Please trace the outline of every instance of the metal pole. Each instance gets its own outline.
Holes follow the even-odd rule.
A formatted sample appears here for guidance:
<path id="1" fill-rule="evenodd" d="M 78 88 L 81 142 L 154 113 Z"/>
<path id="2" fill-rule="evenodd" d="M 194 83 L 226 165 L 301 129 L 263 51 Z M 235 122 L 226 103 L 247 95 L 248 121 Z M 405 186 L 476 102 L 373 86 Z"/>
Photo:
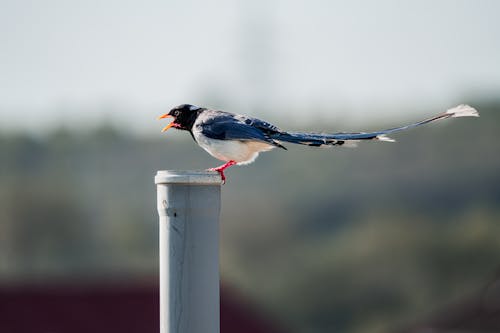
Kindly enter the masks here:
<path id="1" fill-rule="evenodd" d="M 159 216 L 160 270 L 160 333 L 220 333 L 219 316 L 219 225 L 221 182 L 220 176 L 216 172 L 196 171 L 158 171 L 155 180 L 157 187 L 157 205 Z"/>

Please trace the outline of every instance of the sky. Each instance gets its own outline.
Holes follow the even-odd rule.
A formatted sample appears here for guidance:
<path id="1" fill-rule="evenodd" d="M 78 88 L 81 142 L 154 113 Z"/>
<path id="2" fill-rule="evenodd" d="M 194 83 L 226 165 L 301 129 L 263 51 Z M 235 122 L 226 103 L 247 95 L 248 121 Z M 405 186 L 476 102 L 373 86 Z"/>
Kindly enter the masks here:
<path id="1" fill-rule="evenodd" d="M 491 96 L 500 93 L 500 1 L 484 0 L 399 1 L 395 0 L 367 1 L 288 0 L 144 1 L 92 0 L 0 0 L 0 129 L 36 130 L 77 123 L 81 126 L 101 121 L 119 121 L 133 128 L 145 130 L 155 127 L 154 116 L 178 104 L 189 103 L 256 115 L 275 122 L 284 116 L 298 120 L 310 116 L 359 119 L 377 117 L 384 114 L 436 113 L 425 108 L 446 108 L 462 102 L 464 97 L 472 95 Z"/>

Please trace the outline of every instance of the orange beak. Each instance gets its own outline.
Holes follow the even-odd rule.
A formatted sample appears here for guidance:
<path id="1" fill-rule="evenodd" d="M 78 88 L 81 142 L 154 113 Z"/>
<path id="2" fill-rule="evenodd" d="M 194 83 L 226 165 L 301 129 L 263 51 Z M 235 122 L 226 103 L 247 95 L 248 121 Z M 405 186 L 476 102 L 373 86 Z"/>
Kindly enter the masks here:
<path id="1" fill-rule="evenodd" d="M 166 131 L 174 125 L 175 120 L 174 120 L 162 129 L 161 132 L 165 132 Z M 166 118 L 173 118 L 173 116 L 172 116 L 167 113 L 164 114 L 159 116 L 158 119 L 158 120 Z"/>

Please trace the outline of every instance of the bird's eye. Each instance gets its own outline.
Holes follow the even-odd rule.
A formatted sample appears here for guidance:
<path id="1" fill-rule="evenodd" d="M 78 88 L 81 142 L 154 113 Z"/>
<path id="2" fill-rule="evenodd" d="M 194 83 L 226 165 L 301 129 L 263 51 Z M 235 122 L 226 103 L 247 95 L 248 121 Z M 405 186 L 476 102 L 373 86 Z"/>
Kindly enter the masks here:
<path id="1" fill-rule="evenodd" d="M 178 117 L 180 113 L 177 109 L 174 113 L 174 116 L 177 117 Z"/>

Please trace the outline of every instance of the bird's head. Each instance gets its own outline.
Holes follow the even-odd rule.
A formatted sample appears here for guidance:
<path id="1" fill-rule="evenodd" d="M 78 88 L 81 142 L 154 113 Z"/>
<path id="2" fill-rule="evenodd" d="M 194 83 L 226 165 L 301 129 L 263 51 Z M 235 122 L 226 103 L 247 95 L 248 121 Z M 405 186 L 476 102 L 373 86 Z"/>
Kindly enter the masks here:
<path id="1" fill-rule="evenodd" d="M 173 118 L 174 120 L 169 124 L 162 129 L 162 133 L 172 127 L 183 130 L 191 130 L 192 127 L 200 111 L 204 109 L 193 105 L 187 104 L 182 104 L 170 110 L 170 112 L 164 114 L 158 117 L 158 119 Z"/>

